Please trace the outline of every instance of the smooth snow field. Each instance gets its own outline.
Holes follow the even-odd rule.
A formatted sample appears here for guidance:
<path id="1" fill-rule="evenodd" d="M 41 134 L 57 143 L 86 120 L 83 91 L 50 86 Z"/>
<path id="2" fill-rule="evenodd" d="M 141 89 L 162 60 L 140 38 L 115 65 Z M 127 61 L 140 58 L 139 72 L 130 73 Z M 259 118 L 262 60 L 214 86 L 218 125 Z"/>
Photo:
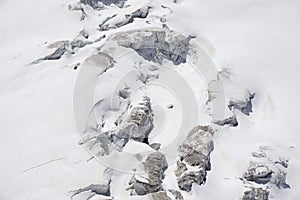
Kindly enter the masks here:
<path id="1" fill-rule="evenodd" d="M 300 114 L 299 94 L 300 88 L 300 1 L 264 0 L 225 1 L 217 0 L 47 0 L 40 1 L 27 0 L 0 0 L 0 142 L 0 200 L 98 200 L 102 199 L 133 200 L 300 200 L 300 145 L 298 118 Z"/>

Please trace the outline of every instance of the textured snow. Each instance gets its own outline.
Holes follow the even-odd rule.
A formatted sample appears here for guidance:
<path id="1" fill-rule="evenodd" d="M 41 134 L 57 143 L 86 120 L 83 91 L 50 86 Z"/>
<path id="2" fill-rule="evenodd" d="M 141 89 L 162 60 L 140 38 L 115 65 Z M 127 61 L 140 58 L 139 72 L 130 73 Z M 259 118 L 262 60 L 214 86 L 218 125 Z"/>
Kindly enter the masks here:
<path id="1" fill-rule="evenodd" d="M 95 54 L 102 41 L 90 45 L 86 48 L 76 49 L 76 56 L 65 54 L 58 60 L 45 61 L 35 66 L 29 63 L 54 52 L 47 46 L 58 41 L 73 40 L 83 28 L 89 32 L 91 41 L 118 31 L 113 28 L 107 32 L 98 32 L 99 24 L 108 17 L 118 13 L 118 17 L 112 19 L 111 23 L 119 22 L 125 14 L 131 13 L 145 5 L 147 1 L 128 0 L 125 4 L 132 6 L 122 9 L 110 6 L 99 17 L 91 7 L 83 6 L 87 15 L 86 20 L 80 21 L 81 12 L 67 10 L 69 5 L 78 1 L 55 0 L 33 1 L 1 0 L 0 5 L 0 22 L 1 26 L 0 39 L 0 105 L 1 120 L 0 127 L 1 140 L 0 151 L 1 160 L 0 169 L 0 199 L 8 200 L 31 199 L 29 200 L 51 199 L 62 200 L 70 198 L 70 191 L 93 184 L 105 184 L 105 178 L 102 174 L 106 167 L 78 144 L 80 137 L 73 114 L 73 94 L 79 70 L 73 70 L 77 63 L 82 63 L 90 56 Z M 150 1 L 153 8 L 148 17 L 153 26 L 161 27 L 160 18 L 165 15 L 166 23 L 169 28 L 190 35 L 197 35 L 207 53 L 219 69 L 228 67 L 233 75 L 223 80 L 227 103 L 233 99 L 246 99 L 249 92 L 256 92 L 253 102 L 253 112 L 248 117 L 236 111 L 239 127 L 224 127 L 220 133 L 214 135 L 214 150 L 211 154 L 212 169 L 207 175 L 207 182 L 202 186 L 194 185 L 191 193 L 181 192 L 185 199 L 205 199 L 212 200 L 241 198 L 246 189 L 240 179 L 248 167 L 252 152 L 256 152 L 260 146 L 267 146 L 268 153 L 273 155 L 274 159 L 281 157 L 289 159 L 286 181 L 291 187 L 290 189 L 272 189 L 271 194 L 274 199 L 299 199 L 300 142 L 298 120 L 300 113 L 298 98 L 300 72 L 299 67 L 300 39 L 300 2 L 296 0 L 285 1 L 275 0 L 258 1 L 182 0 L 175 4 L 171 1 Z M 154 123 L 165 117 L 165 127 L 162 132 L 154 127 L 153 131 L 158 133 L 149 143 L 161 143 L 163 147 L 168 145 L 178 127 L 172 121 L 179 122 L 181 109 L 171 94 L 152 85 L 147 92 L 154 97 Z M 149 197 L 130 197 L 125 189 L 129 176 L 122 176 L 122 172 L 116 171 L 112 179 L 111 192 L 117 200 L 130 199 L 146 199 Z M 184 109 L 192 107 L 198 103 L 188 103 L 190 94 L 197 93 L 196 97 L 201 103 L 205 102 L 205 96 L 197 89 L 206 84 L 195 82 L 200 78 L 195 75 L 190 75 L 191 68 L 182 69 L 182 76 L 195 86 L 192 91 L 177 92 L 183 96 L 186 94 Z M 168 163 L 169 167 L 165 172 L 166 176 L 162 184 L 166 189 L 177 188 L 177 182 L 174 175 L 174 163 Z M 153 150 L 142 143 L 138 145 L 131 141 L 123 148 L 134 157 L 133 152 L 141 153 Z M 123 27 L 119 31 L 144 28 L 150 26 L 139 19 Z M 203 111 L 201 107 L 194 110 L 190 108 L 191 113 L 185 119 L 189 122 L 183 130 L 187 130 L 194 127 L 193 114 Z M 115 165 L 122 165 L 129 169 L 140 160 L 128 164 L 121 154 L 116 156 Z M 88 113 L 84 113 L 81 127 L 85 127 Z M 180 91 L 184 86 L 174 84 L 172 89 Z M 198 122 L 207 122 L 207 116 L 200 116 Z M 83 194 L 73 199 L 85 199 L 88 194 Z M 170 7 L 172 11 L 161 7 L 160 3 Z M 161 71 L 161 77 L 171 76 Z M 143 94 L 136 92 L 136 99 Z M 157 101 L 166 106 L 160 108 Z M 93 68 L 94 72 L 99 72 L 99 68 Z M 109 87 L 102 92 L 109 93 Z M 87 106 L 91 107 L 95 102 L 91 102 Z M 167 108 L 171 103 L 174 109 Z M 232 116 L 228 109 L 226 115 Z M 141 155 L 143 160 L 147 156 Z"/>

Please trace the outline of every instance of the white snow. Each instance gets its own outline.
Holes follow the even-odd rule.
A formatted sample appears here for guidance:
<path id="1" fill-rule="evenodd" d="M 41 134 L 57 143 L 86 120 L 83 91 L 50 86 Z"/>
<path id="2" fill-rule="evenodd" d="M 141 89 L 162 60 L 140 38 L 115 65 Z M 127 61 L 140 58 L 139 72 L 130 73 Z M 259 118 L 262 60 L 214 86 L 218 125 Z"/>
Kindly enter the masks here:
<path id="1" fill-rule="evenodd" d="M 226 102 L 233 98 L 244 99 L 247 90 L 257 93 L 253 103 L 254 111 L 250 116 L 246 116 L 237 111 L 239 126 L 235 128 L 223 128 L 215 137 L 215 148 L 211 155 L 212 170 L 208 172 L 206 185 L 194 185 L 191 193 L 181 192 L 186 199 L 239 199 L 245 189 L 242 182 L 238 179 L 248 167 L 252 152 L 257 151 L 261 145 L 270 147 L 269 153 L 276 157 L 288 158 L 287 181 L 291 189 L 271 191 L 275 199 L 288 199 L 295 200 L 299 198 L 300 142 L 298 120 L 300 109 L 298 98 L 300 70 L 300 19 L 300 2 L 296 0 L 285 1 L 271 0 L 222 1 L 184 0 L 176 5 L 171 0 L 149 1 L 154 8 L 148 17 L 153 26 L 159 26 L 159 17 L 165 14 L 169 28 L 188 34 L 198 35 L 200 42 L 218 69 L 228 67 L 234 75 L 229 79 L 225 79 L 223 83 L 225 87 Z M 121 14 L 130 13 L 147 2 L 128 1 L 132 6 L 123 10 L 113 7 L 98 17 L 91 8 L 85 7 L 89 17 L 84 21 L 80 21 L 81 12 L 77 11 L 68 11 L 68 5 L 77 1 L 55 0 L 36 1 L 32 0 L 1 0 L 0 5 L 0 61 L 0 111 L 1 115 L 0 130 L 1 141 L 0 150 L 0 200 L 12 200 L 69 199 L 69 191 L 95 183 L 104 183 L 102 173 L 106 166 L 94 159 L 88 161 L 92 156 L 82 146 L 78 145 L 79 137 L 73 114 L 73 92 L 79 70 L 73 70 L 73 66 L 96 52 L 95 48 L 100 46 L 101 42 L 76 51 L 74 55 L 65 55 L 59 60 L 45 61 L 37 65 L 30 65 L 31 62 L 52 53 L 54 49 L 47 49 L 48 45 L 57 41 L 74 39 L 84 27 L 88 30 L 93 40 L 103 34 L 96 31 L 97 25 L 107 16 L 112 16 L 114 10 Z M 155 84 L 143 91 L 134 93 L 137 98 L 145 93 L 153 97 L 155 121 L 161 128 L 154 129 L 157 134 L 150 140 L 166 146 L 178 131 L 178 127 L 182 120 L 185 125 L 182 132 L 191 128 L 194 123 L 209 121 L 209 116 L 203 115 L 205 108 L 200 106 L 205 103 L 205 84 L 196 74 L 188 75 L 191 69 L 186 63 L 187 70 L 161 70 L 159 81 L 163 81 L 185 101 L 180 105 L 170 90 Z M 128 191 L 124 191 L 131 174 L 116 172 L 115 178 L 116 184 L 112 188 L 112 193 L 116 193 L 115 199 L 143 199 L 147 197 L 129 197 Z M 163 185 L 173 188 L 177 187 L 173 173 L 174 166 L 170 166 L 176 161 L 171 158 Z M 114 29 L 105 34 L 147 27 L 140 19 L 136 22 L 123 27 L 118 30 Z M 136 153 L 148 151 L 148 146 L 131 142 L 124 148 L 131 153 L 137 147 Z M 183 77 L 192 86 L 192 91 L 182 91 L 183 85 L 176 85 L 176 81 Z M 107 78 L 107 85 L 99 86 L 97 90 L 109 93 L 115 80 Z M 128 69 L 123 68 L 119 70 L 111 69 L 111 74 L 120 75 Z M 199 103 L 190 102 L 189 97 L 194 94 Z M 127 165 L 129 169 L 133 163 L 126 163 L 126 159 L 116 163 Z M 168 9 L 161 8 L 160 4 L 166 5 L 174 11 L 170 14 Z M 173 157 L 177 152 L 167 152 Z M 170 104 L 174 105 L 173 109 L 166 108 Z M 176 78 L 177 71 L 183 76 Z M 100 99 L 103 92 L 94 99 Z M 184 118 L 179 115 L 185 112 Z"/>

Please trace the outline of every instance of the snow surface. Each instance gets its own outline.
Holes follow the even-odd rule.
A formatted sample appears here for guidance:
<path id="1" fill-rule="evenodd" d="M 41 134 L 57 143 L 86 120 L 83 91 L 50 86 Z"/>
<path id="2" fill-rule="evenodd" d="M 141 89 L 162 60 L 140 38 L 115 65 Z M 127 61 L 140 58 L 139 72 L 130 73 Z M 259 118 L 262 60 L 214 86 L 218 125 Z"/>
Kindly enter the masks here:
<path id="1" fill-rule="evenodd" d="M 69 192 L 93 183 L 101 183 L 105 181 L 102 174 L 106 167 L 92 157 L 82 146 L 78 145 L 79 136 L 73 114 L 73 94 L 79 70 L 72 70 L 76 62 L 82 62 L 94 52 L 101 42 L 76 51 L 76 55 L 64 55 L 60 60 L 46 61 L 34 66 L 29 63 L 53 52 L 47 46 L 57 41 L 74 39 L 83 28 L 89 31 L 92 40 L 104 35 L 96 30 L 98 24 L 107 16 L 130 13 L 148 2 L 128 0 L 129 7 L 124 10 L 112 6 L 99 16 L 89 7 L 84 7 L 88 15 L 86 20 L 80 21 L 81 12 L 68 10 L 68 5 L 77 1 L 53 0 L 36 1 L 30 0 L 1 0 L 0 5 L 0 22 L 1 26 L 0 49 L 0 105 L 1 120 L 0 127 L 1 140 L 0 151 L 0 199 L 7 200 L 27 199 L 31 200 L 50 199 L 69 199 Z M 268 146 L 273 157 L 282 157 L 290 159 L 287 171 L 287 182 L 292 189 L 280 190 L 276 189 L 271 193 L 274 199 L 299 199 L 300 142 L 298 120 L 300 113 L 300 107 L 297 99 L 298 95 L 300 71 L 300 39 L 300 2 L 296 0 L 285 1 L 275 0 L 220 1 L 184 0 L 176 5 L 170 0 L 149 2 L 154 8 L 148 17 L 152 24 L 159 24 L 159 17 L 166 14 L 168 28 L 187 34 L 197 35 L 202 45 L 219 70 L 227 66 L 233 74 L 230 79 L 225 79 L 223 83 L 225 87 L 226 101 L 245 98 L 247 90 L 257 93 L 253 102 L 254 110 L 251 116 L 246 116 L 237 111 L 239 126 L 235 128 L 225 128 L 215 136 L 215 148 L 211 155 L 212 170 L 208 174 L 206 183 L 200 186 L 194 185 L 191 193 L 183 193 L 185 199 L 240 199 L 245 188 L 239 179 L 248 167 L 252 152 L 257 151 L 260 146 Z M 172 121 L 180 121 L 178 114 L 184 108 L 177 108 L 175 98 L 154 85 L 149 88 L 150 95 L 154 97 L 154 111 L 159 118 L 154 120 L 159 121 L 165 118 L 163 131 L 155 130 L 159 132 L 152 140 L 166 145 L 175 129 L 177 124 L 172 125 Z M 116 199 L 144 199 L 147 197 L 130 197 L 125 189 L 130 176 L 116 171 L 114 184 L 111 189 Z M 170 162 L 163 185 L 169 188 L 178 188 L 173 173 L 174 167 Z M 135 23 L 104 33 L 108 35 L 120 31 L 148 27 L 138 19 Z M 138 147 L 142 152 L 147 150 L 144 144 L 134 144 L 130 142 L 124 151 L 131 152 Z M 174 101 L 174 111 L 160 105 L 167 105 Z M 173 9 L 172 13 L 167 9 L 160 8 L 161 3 Z M 193 80 L 188 78 L 192 84 L 200 84 Z M 75 198 L 84 199 L 84 194 Z"/>

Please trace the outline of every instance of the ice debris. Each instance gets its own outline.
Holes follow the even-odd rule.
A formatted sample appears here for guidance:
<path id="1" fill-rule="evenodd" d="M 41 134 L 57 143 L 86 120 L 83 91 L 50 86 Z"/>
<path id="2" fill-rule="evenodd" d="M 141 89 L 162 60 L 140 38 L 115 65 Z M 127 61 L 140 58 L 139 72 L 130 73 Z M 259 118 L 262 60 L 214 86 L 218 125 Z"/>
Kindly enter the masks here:
<path id="1" fill-rule="evenodd" d="M 180 159 L 177 163 L 177 167 L 175 171 L 177 178 L 178 185 L 181 190 L 187 191 L 191 191 L 193 182 L 200 185 L 205 183 L 207 171 L 211 169 L 210 158 L 210 154 L 213 150 L 214 146 L 212 138 L 214 132 L 210 126 L 197 126 L 190 131 L 187 137 L 183 143 L 179 148 L 179 153 Z"/>
<path id="2" fill-rule="evenodd" d="M 145 173 L 145 177 L 143 178 L 138 178 L 138 175 L 134 175 L 130 181 L 129 180 L 129 185 L 128 190 L 132 189 L 134 193 L 132 194 L 140 195 L 144 195 L 158 192 L 163 191 L 162 182 L 165 176 L 164 173 L 167 168 L 168 168 L 168 164 L 165 157 L 162 153 L 158 152 L 154 152 L 154 153 L 149 154 L 146 160 L 143 164 L 144 171 Z M 164 195 L 162 194 L 157 194 L 153 196 L 159 195 L 158 196 Z M 155 197 L 154 199 L 160 199 Z"/>

